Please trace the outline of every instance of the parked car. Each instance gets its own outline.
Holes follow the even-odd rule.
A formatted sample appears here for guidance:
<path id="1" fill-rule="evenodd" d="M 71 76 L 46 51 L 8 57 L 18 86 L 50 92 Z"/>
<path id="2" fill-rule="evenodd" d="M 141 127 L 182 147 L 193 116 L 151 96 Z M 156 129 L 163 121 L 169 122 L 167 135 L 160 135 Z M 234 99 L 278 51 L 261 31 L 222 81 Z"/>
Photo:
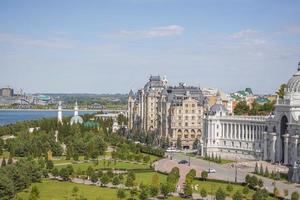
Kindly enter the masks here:
<path id="1" fill-rule="evenodd" d="M 179 164 L 187 164 L 189 162 L 186 160 L 182 160 L 177 163 Z"/>
<path id="2" fill-rule="evenodd" d="M 206 170 L 208 173 L 216 173 L 216 170 L 212 168 L 208 168 L 210 169 Z"/>

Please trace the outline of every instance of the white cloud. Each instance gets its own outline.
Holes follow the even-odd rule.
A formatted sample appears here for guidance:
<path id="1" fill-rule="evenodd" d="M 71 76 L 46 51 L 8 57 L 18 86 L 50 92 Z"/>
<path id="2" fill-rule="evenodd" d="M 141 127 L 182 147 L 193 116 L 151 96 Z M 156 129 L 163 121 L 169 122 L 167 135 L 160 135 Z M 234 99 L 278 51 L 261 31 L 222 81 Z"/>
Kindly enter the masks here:
<path id="1" fill-rule="evenodd" d="M 0 33 L 0 43 L 5 43 L 14 45 L 18 45 L 34 47 L 39 48 L 50 48 L 65 49 L 69 49 L 74 47 L 74 43 L 68 40 L 59 38 L 39 39 L 35 39 L 28 37 L 10 34 L 8 33 Z"/>
<path id="2" fill-rule="evenodd" d="M 235 39 L 240 39 L 252 37 L 257 37 L 260 33 L 259 31 L 251 29 L 244 29 L 246 30 L 242 30 L 238 32 L 232 34 L 231 37 Z"/>
<path id="3" fill-rule="evenodd" d="M 232 43 L 233 41 L 236 45 L 249 46 L 253 46 L 258 47 L 256 46 L 261 46 L 267 43 L 267 40 L 263 33 L 259 31 L 252 29 L 246 29 L 235 33 L 231 34 L 229 38 L 233 40 Z"/>
<path id="4" fill-rule="evenodd" d="M 154 27 L 148 30 L 139 30 L 133 31 L 123 30 L 117 33 L 115 33 L 109 36 L 119 37 L 123 37 L 142 38 L 146 38 L 165 37 L 179 35 L 180 35 L 184 32 L 184 28 L 182 26 L 176 25 L 167 25 L 169 26 L 155 27 Z"/>

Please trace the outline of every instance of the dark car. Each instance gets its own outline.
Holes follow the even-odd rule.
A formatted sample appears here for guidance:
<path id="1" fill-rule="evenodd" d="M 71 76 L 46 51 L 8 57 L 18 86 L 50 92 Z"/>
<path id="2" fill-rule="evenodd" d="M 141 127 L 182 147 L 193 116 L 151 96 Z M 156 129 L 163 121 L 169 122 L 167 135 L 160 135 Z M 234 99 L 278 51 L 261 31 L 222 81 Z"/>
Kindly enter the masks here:
<path id="1" fill-rule="evenodd" d="M 179 164 L 187 164 L 189 162 L 186 160 L 182 160 L 177 163 Z"/>

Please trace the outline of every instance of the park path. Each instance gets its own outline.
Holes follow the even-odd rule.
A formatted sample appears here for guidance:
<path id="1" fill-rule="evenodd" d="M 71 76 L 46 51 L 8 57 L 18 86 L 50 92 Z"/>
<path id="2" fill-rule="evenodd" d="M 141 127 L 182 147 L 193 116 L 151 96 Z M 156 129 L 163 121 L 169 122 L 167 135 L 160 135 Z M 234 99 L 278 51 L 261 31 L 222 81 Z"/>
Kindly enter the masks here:
<path id="1" fill-rule="evenodd" d="M 177 193 L 183 192 L 184 185 L 186 176 L 188 172 L 192 169 L 195 169 L 196 171 L 196 177 L 201 177 L 201 173 L 204 169 L 200 166 L 193 165 L 191 166 L 180 164 L 178 164 L 178 162 L 174 160 L 171 160 L 167 158 L 166 159 L 162 159 L 154 163 L 154 167 L 155 171 L 158 171 L 166 173 L 170 173 L 171 171 L 174 167 L 178 167 L 179 168 L 180 176 L 177 184 L 176 191 Z"/>
<path id="2" fill-rule="evenodd" d="M 177 161 L 184 160 L 182 159 L 189 160 L 188 156 L 180 154 L 176 154 L 173 156 L 173 160 L 167 159 L 161 159 L 155 163 L 155 170 L 165 172 L 170 172 L 173 167 L 175 166 L 179 167 L 180 171 L 185 170 L 186 167 L 190 169 L 195 168 L 197 173 L 197 177 L 200 177 L 202 171 L 210 167 L 216 169 L 217 172 L 213 174 L 209 174 L 209 179 L 216 179 L 234 182 L 235 178 L 235 169 L 229 165 L 221 165 L 214 163 L 210 163 L 207 161 L 196 158 L 191 157 L 191 166 L 185 165 L 178 165 Z M 290 184 L 283 181 L 276 181 L 263 177 L 258 177 L 263 180 L 265 188 L 271 193 L 273 193 L 274 183 L 275 183 L 280 192 L 280 196 L 284 196 L 284 191 L 285 189 L 289 191 L 289 197 L 293 191 L 300 192 L 300 184 Z M 239 167 L 238 171 L 237 182 L 244 182 L 245 178 L 247 174 L 254 175 L 249 172 L 254 171 L 254 167 L 244 169 Z M 183 181 L 185 177 L 184 175 L 179 183 L 181 185 Z"/>

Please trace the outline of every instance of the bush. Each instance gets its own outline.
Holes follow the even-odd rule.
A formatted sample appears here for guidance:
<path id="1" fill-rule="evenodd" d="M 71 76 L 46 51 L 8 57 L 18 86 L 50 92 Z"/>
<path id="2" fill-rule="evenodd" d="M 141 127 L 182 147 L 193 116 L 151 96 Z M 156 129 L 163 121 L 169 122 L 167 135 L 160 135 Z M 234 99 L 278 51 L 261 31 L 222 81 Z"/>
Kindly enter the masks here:
<path id="1" fill-rule="evenodd" d="M 243 196 L 241 192 L 239 191 L 238 191 L 233 195 L 232 199 L 235 200 L 242 200 L 243 198 Z"/>
<path id="2" fill-rule="evenodd" d="M 222 188 L 218 188 L 218 189 L 215 196 L 216 200 L 225 200 L 226 196 L 226 194 Z"/>
<path id="3" fill-rule="evenodd" d="M 297 192 L 293 192 L 291 195 L 291 200 L 299 200 L 299 193 Z"/>

